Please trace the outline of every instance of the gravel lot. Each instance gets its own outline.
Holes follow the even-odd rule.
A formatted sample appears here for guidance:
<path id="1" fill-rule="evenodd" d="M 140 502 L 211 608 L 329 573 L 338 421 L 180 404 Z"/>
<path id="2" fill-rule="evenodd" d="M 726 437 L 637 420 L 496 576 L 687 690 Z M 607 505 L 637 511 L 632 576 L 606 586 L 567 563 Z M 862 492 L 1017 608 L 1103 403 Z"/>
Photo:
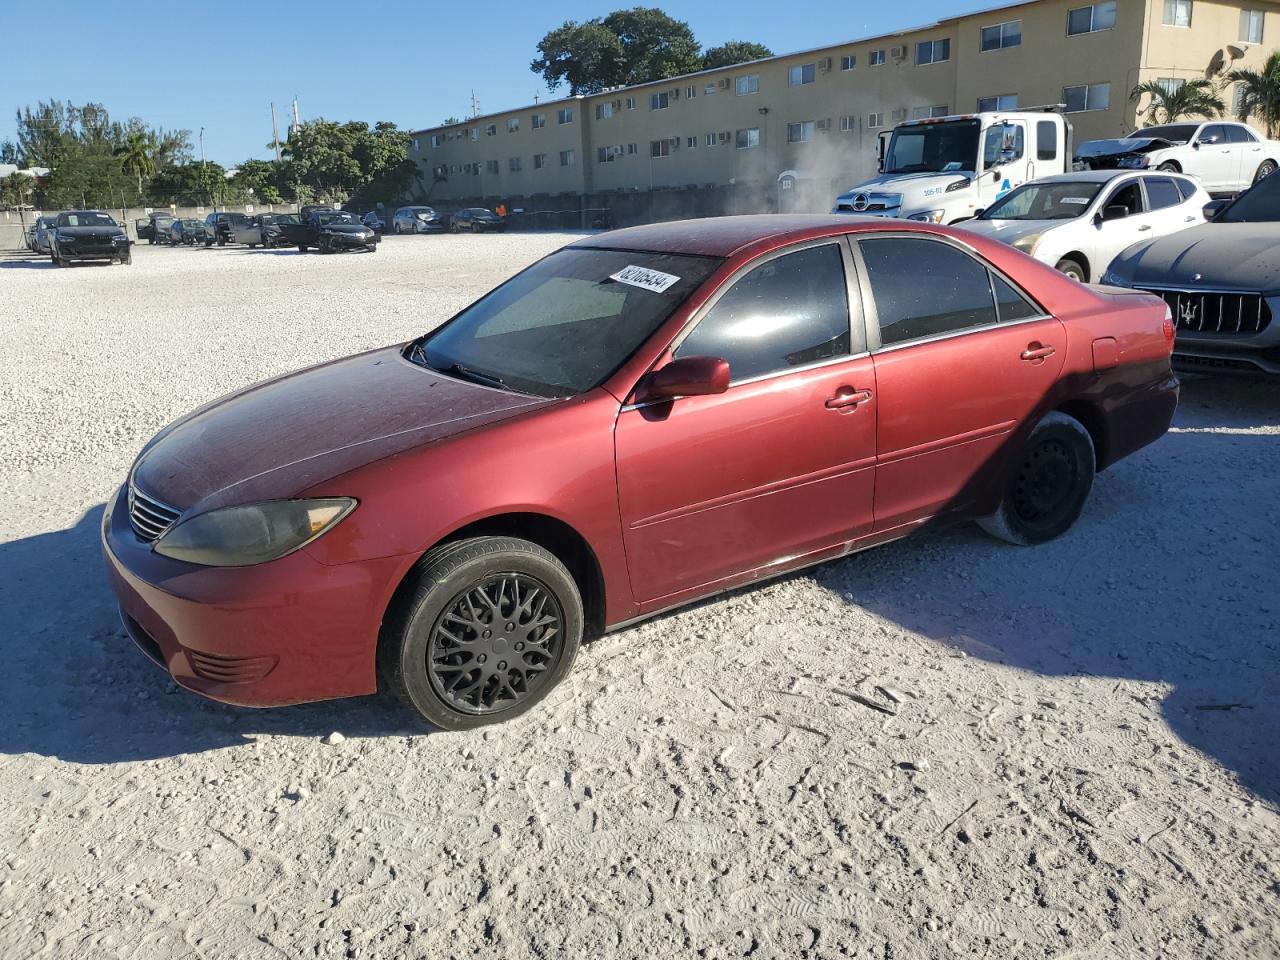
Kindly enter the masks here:
<path id="1" fill-rule="evenodd" d="M 1275 588 L 1280 539 L 1280 388 L 1232 381 L 1189 380 L 1173 433 L 1100 477 L 1082 522 L 1066 538 L 1033 551 L 1001 545 L 966 527 L 921 536 L 614 634 L 585 648 L 568 683 L 530 716 L 483 733 L 423 735 L 381 697 L 263 712 L 223 707 L 175 690 L 122 636 L 97 551 L 99 511 L 143 441 L 175 415 L 243 384 L 299 366 L 412 336 L 570 236 L 391 237 L 376 255 L 323 256 L 249 250 L 136 248 L 134 266 L 62 269 L 18 254 L 0 258 L 0 471 L 7 489 L 0 516 L 0 958 L 532 957 L 1207 958 L 1280 956 L 1280 761 L 1280 601 Z"/>

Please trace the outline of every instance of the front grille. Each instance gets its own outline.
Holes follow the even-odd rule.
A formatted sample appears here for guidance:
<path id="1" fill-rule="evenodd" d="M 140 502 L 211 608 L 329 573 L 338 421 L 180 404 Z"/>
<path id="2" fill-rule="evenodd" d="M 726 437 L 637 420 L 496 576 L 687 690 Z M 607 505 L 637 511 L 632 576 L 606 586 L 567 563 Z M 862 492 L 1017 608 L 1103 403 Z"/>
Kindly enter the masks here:
<path id="1" fill-rule="evenodd" d="M 1196 333 L 1257 334 L 1266 329 L 1272 318 L 1268 302 L 1258 293 L 1223 293 L 1199 291 L 1180 291 L 1155 289 L 1150 292 L 1164 299 L 1170 309 L 1178 329 Z"/>
<path id="2" fill-rule="evenodd" d="M 210 681 L 222 683 L 246 683 L 259 681 L 267 676 L 278 662 L 278 658 L 273 656 L 255 657 L 235 657 L 211 654 L 188 649 L 187 654 L 193 671 L 197 676 Z"/>
<path id="3" fill-rule="evenodd" d="M 128 491 L 128 510 L 131 527 L 140 540 L 147 542 L 153 542 L 169 529 L 179 516 L 180 511 L 159 502 L 145 495 L 131 482 Z"/>

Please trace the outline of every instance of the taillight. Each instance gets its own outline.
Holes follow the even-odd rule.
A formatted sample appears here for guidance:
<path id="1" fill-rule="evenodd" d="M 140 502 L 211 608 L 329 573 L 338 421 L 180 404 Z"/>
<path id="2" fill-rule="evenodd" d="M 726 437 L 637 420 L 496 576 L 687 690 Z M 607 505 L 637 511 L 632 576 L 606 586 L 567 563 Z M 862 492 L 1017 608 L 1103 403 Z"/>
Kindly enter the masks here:
<path id="1" fill-rule="evenodd" d="M 1175 328 L 1170 307 L 1166 303 L 1165 310 L 1165 314 L 1163 322 L 1163 331 L 1166 341 L 1171 344 L 1175 341 Z"/>

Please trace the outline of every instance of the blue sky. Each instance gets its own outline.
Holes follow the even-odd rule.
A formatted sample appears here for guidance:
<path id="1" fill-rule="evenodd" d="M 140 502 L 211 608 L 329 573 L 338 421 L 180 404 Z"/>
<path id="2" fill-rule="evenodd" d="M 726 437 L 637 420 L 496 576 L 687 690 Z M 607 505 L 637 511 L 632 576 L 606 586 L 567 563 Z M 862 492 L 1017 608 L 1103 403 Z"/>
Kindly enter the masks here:
<path id="1" fill-rule="evenodd" d="M 634 3 L 571 0 L 548 4 L 494 0 L 482 3 L 337 0 L 218 0 L 214 3 L 140 0 L 117 4 L 76 0 L 4 4 L 4 55 L 0 64 L 0 141 L 15 137 L 14 111 L 47 99 L 102 102 L 118 120 L 137 115 L 155 126 L 191 129 L 193 145 L 202 126 L 207 157 L 229 166 L 249 156 L 269 157 L 270 101 L 276 101 L 284 132 L 290 100 L 298 96 L 302 118 L 390 120 L 410 130 L 436 124 L 449 115 L 467 116 L 473 89 L 483 113 L 519 106 L 547 93 L 540 78 L 528 69 L 540 37 L 566 19 L 585 20 Z M 784 53 L 917 25 L 993 4 L 976 0 L 920 0 L 905 4 L 835 2 L 831 0 L 738 0 L 731 4 L 692 0 L 646 1 L 689 23 L 705 47 L 734 39 L 755 40 Z"/>

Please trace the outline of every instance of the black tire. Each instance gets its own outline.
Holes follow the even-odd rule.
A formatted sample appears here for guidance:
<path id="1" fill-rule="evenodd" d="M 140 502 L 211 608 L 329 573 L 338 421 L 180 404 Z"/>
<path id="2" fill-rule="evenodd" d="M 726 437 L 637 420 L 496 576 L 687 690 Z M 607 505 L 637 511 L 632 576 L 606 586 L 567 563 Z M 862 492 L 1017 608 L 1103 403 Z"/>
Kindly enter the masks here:
<path id="1" fill-rule="evenodd" d="M 217 246 L 221 247 L 226 245 L 226 240 L 220 236 L 217 240 Z"/>
<path id="2" fill-rule="evenodd" d="M 389 614 L 379 646 L 379 667 L 384 685 L 432 725 L 445 730 L 465 730 L 514 718 L 539 702 L 568 674 L 581 642 L 584 619 L 580 593 L 569 571 L 552 553 L 529 541 L 505 537 L 478 537 L 445 544 L 428 552 L 416 566 L 412 588 Z M 524 671 L 507 666 L 518 653 Z M 476 608 L 480 595 L 488 601 Z"/>
<path id="3" fill-rule="evenodd" d="M 999 508 L 991 516 L 978 520 L 979 525 L 990 535 L 1017 545 L 1036 545 L 1056 538 L 1066 532 L 1080 516 L 1091 489 L 1096 469 L 1095 450 L 1091 436 L 1081 423 L 1068 415 L 1056 411 L 1048 414 L 1034 427 L 1023 449 L 1013 462 Z"/>
<path id="4" fill-rule="evenodd" d="M 127 251 L 120 259 L 120 265 L 131 265 L 132 262 L 131 251 Z"/>
<path id="5" fill-rule="evenodd" d="M 1170 161 L 1166 161 L 1157 166 L 1157 170 L 1164 172 L 1181 172 L 1178 164 Z"/>
<path id="6" fill-rule="evenodd" d="M 248 243 L 248 248 L 252 250 L 257 248 L 258 245 L 255 243 Z"/>
<path id="7" fill-rule="evenodd" d="M 156 242 L 154 238 L 148 238 L 148 244 L 151 245 L 155 244 Z"/>
<path id="8" fill-rule="evenodd" d="M 1084 268 L 1079 262 L 1072 258 L 1063 258 L 1056 263 L 1055 268 L 1061 273 L 1074 279 L 1078 282 L 1083 283 L 1087 282 L 1087 277 Z"/>
<path id="9" fill-rule="evenodd" d="M 366 247 L 367 251 L 371 253 L 376 253 L 378 249 L 378 244 L 367 244 Z"/>
<path id="10" fill-rule="evenodd" d="M 307 244 L 298 244 L 297 248 L 299 253 L 306 253 L 308 249 Z"/>
<path id="11" fill-rule="evenodd" d="M 1256 172 L 1252 183 L 1256 184 L 1276 172 L 1277 164 L 1274 160 L 1265 160 L 1259 167 Z"/>

